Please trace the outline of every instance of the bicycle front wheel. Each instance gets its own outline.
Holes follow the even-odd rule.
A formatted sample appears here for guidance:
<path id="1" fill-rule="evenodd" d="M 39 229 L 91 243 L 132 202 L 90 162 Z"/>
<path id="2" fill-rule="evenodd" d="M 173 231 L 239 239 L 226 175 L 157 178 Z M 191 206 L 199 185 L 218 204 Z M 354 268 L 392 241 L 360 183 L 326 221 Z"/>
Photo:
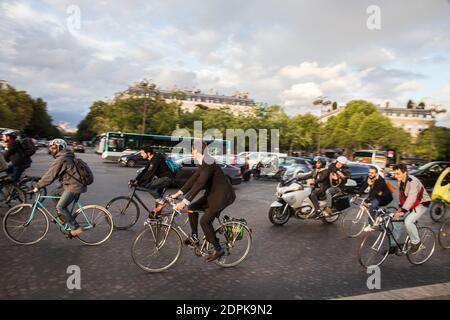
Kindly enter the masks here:
<path id="1" fill-rule="evenodd" d="M 385 261 L 389 254 L 389 237 L 387 233 L 383 231 L 374 231 L 368 233 L 364 238 L 361 243 L 358 252 L 358 260 L 361 265 L 366 268 L 373 266 L 379 266 Z"/>
<path id="2" fill-rule="evenodd" d="M 440 245 L 445 249 L 449 249 L 450 247 L 450 218 L 449 218 L 445 220 L 445 221 L 442 225 L 439 231 L 439 237 L 438 235 Z"/>
<path id="3" fill-rule="evenodd" d="M 103 243 L 108 240 L 112 233 L 113 229 L 113 220 L 108 210 L 103 207 L 96 205 L 87 205 L 80 208 L 75 212 L 74 217 L 77 222 L 81 227 L 83 231 L 78 237 L 77 235 L 78 240 L 87 245 L 92 246 L 99 245 Z"/>
<path id="4" fill-rule="evenodd" d="M 31 245 L 36 243 L 43 239 L 47 233 L 49 228 L 49 222 L 47 217 L 41 208 L 36 208 L 32 217 L 34 205 L 28 204 L 23 204 L 11 208 L 5 215 L 3 222 L 3 229 L 8 239 L 17 244 L 24 245 Z"/>
<path id="5" fill-rule="evenodd" d="M 341 227 L 343 232 L 346 236 L 351 238 L 358 237 L 364 230 L 367 225 L 368 221 L 368 217 L 363 208 L 357 207 L 350 207 L 344 214 L 341 221 Z"/>
<path id="6" fill-rule="evenodd" d="M 131 251 L 133 260 L 138 267 L 147 272 L 153 272 L 151 273 L 161 272 L 168 269 L 177 261 L 181 254 L 182 246 L 182 241 L 178 232 L 169 225 L 157 222 L 146 226 L 144 230 L 137 236 L 132 245 Z"/>
<path id="7" fill-rule="evenodd" d="M 224 256 L 214 262 L 222 267 L 234 267 L 243 261 L 247 256 L 250 251 L 252 243 L 252 237 L 250 229 L 245 225 L 239 222 L 230 221 L 223 224 L 216 229 L 216 236 L 225 252 Z"/>
<path id="8" fill-rule="evenodd" d="M 433 254 L 435 250 L 435 246 L 436 242 L 435 237 L 435 233 L 430 228 L 426 227 L 418 227 L 419 237 L 420 237 L 421 245 L 419 249 L 416 253 L 412 254 L 407 253 L 407 258 L 411 263 L 415 265 L 419 265 L 424 263 L 430 259 Z"/>
<path id="9" fill-rule="evenodd" d="M 113 199 L 107 204 L 106 209 L 111 213 L 113 220 L 114 224 L 114 228 L 118 230 L 125 230 L 130 228 L 136 224 L 139 218 L 140 214 L 140 209 L 138 205 L 134 200 L 127 196 L 121 196 Z"/>

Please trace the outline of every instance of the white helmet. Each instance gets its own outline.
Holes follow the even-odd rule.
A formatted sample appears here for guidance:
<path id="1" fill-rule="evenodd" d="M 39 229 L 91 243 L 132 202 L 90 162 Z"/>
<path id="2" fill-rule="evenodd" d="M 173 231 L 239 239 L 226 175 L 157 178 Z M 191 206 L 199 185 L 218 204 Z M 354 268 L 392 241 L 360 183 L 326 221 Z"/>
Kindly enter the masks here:
<path id="1" fill-rule="evenodd" d="M 339 156 L 337 159 L 338 162 L 344 165 L 347 164 L 348 160 L 345 156 Z"/>
<path id="2" fill-rule="evenodd" d="M 65 140 L 61 139 L 55 139 L 50 142 L 49 146 L 54 145 L 56 145 L 58 148 L 58 150 L 65 150 L 67 148 L 67 144 Z"/>

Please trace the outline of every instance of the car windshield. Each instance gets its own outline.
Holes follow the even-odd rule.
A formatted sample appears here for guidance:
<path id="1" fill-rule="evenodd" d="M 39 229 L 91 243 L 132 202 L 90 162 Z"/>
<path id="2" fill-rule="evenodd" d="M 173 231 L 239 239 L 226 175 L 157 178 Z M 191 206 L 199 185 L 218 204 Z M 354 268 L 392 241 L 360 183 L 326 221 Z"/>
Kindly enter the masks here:
<path id="1" fill-rule="evenodd" d="M 364 174 L 368 173 L 369 169 L 369 167 L 367 166 L 353 165 L 349 165 L 349 168 L 352 174 Z"/>

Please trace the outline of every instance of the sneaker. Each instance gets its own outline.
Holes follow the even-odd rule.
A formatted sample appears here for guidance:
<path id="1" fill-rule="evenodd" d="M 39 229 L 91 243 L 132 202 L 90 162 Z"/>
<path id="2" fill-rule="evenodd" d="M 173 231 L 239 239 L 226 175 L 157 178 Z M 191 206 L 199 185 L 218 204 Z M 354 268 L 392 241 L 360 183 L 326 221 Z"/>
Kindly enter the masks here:
<path id="1" fill-rule="evenodd" d="M 83 231 L 81 227 L 78 227 L 70 231 L 70 235 L 73 237 L 76 237 L 80 235 Z"/>
<path id="2" fill-rule="evenodd" d="M 371 232 L 377 230 L 373 227 L 375 226 L 368 225 L 364 228 L 364 232 Z"/>
<path id="3" fill-rule="evenodd" d="M 389 254 L 396 254 L 398 249 L 397 246 L 390 246 L 389 249 Z"/>
<path id="4" fill-rule="evenodd" d="M 155 203 L 156 207 L 162 206 L 164 203 L 165 202 L 163 198 L 157 198 L 159 199 L 155 199 Z"/>
<path id="5" fill-rule="evenodd" d="M 321 212 L 321 216 L 325 217 L 329 217 L 331 215 L 332 211 L 332 209 L 331 209 L 327 207 L 328 208 L 326 208 Z"/>
<path id="6" fill-rule="evenodd" d="M 422 244 L 420 241 L 418 244 L 412 244 L 411 242 L 411 245 L 408 251 L 408 254 L 413 255 L 419 252 L 421 248 Z"/>

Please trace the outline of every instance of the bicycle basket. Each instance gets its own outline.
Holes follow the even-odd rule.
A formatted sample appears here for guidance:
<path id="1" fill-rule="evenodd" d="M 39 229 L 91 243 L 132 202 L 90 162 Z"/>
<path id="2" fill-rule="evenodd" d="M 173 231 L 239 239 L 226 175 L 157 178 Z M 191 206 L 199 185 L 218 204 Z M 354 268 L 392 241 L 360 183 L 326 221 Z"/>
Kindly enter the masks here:
<path id="1" fill-rule="evenodd" d="M 247 226 L 247 222 L 245 219 L 241 218 L 242 219 L 225 216 L 224 215 L 223 221 L 226 222 L 239 222 L 239 225 L 238 223 L 231 225 L 226 226 L 225 229 L 225 235 L 227 239 L 231 239 L 235 238 L 236 240 L 240 240 L 242 239 L 244 235 L 244 230 L 245 232 L 243 225 Z"/>

